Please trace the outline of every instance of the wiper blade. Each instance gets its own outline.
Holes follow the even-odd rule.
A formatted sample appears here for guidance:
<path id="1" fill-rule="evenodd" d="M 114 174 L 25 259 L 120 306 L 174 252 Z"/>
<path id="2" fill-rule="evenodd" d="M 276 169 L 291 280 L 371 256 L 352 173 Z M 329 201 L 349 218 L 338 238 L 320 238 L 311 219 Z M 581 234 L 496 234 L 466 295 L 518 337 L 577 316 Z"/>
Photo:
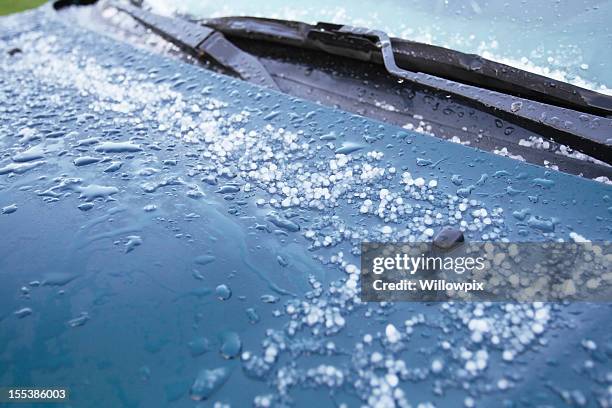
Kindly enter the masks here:
<path id="1" fill-rule="evenodd" d="M 187 52 L 199 58 L 209 58 L 238 74 L 243 79 L 278 90 L 274 80 L 257 58 L 233 45 L 224 35 L 230 37 L 240 37 L 312 49 L 340 56 L 383 64 L 388 73 L 403 81 L 409 81 L 447 96 L 451 96 L 477 108 L 509 121 L 608 163 L 612 161 L 612 119 L 583 111 L 589 109 L 612 114 L 606 107 L 610 98 L 591 91 L 577 92 L 582 89 L 569 84 L 549 86 L 552 90 L 560 90 L 571 95 L 599 94 L 599 98 L 590 98 L 600 102 L 597 109 L 591 109 L 593 105 L 586 106 L 579 99 L 561 98 L 562 93 L 539 89 L 529 83 L 523 84 L 523 88 L 531 91 L 530 95 L 520 96 L 500 92 L 499 87 L 488 83 L 478 86 L 451 80 L 424 72 L 416 72 L 406 68 L 405 54 L 398 53 L 396 49 L 397 42 L 381 31 L 322 23 L 315 26 L 303 23 L 279 20 L 244 17 L 230 17 L 209 20 L 199 23 L 182 19 L 162 17 L 136 7 L 123 5 L 111 5 L 128 14 L 145 26 Z M 513 87 L 514 83 L 510 79 L 506 82 L 499 80 L 506 87 Z M 507 66 L 514 73 L 520 72 L 530 78 L 530 74 Z M 460 68 L 454 76 L 461 76 L 462 72 Z M 547 78 L 548 84 L 557 82 Z M 579 104 L 582 111 L 575 108 Z"/>
<path id="2" fill-rule="evenodd" d="M 405 70 L 399 67 L 396 63 L 390 39 L 385 32 L 347 26 L 343 26 L 339 32 L 359 35 L 370 36 L 377 38 L 385 67 L 389 73 L 399 78 L 444 92 L 494 111 L 497 116 L 505 118 L 528 128 L 534 126 L 544 126 L 549 134 L 553 132 L 559 142 L 569 145 L 575 145 L 578 140 L 583 150 L 593 156 L 609 162 L 612 158 L 612 120 L 551 105 L 518 97 L 509 96 L 496 91 L 492 91 L 444 79 L 427 74 Z"/>
<path id="3" fill-rule="evenodd" d="M 478 55 L 464 53 L 437 46 L 396 38 L 390 38 L 395 59 L 399 67 L 409 71 L 426 73 L 435 76 L 561 107 L 601 116 L 612 117 L 612 96 L 603 94 L 486 59 Z M 382 56 L 372 40 L 375 35 L 367 35 L 368 29 L 361 29 L 360 33 L 350 33 L 339 24 L 319 23 L 312 25 L 299 22 L 253 17 L 225 17 L 199 21 L 204 25 L 215 28 L 227 35 L 276 42 L 301 47 L 305 47 L 377 63 L 383 63 Z"/>
<path id="4" fill-rule="evenodd" d="M 238 37 L 279 43 L 322 51 L 327 53 L 381 64 L 393 76 L 454 97 L 483 110 L 608 163 L 612 165 L 612 120 L 606 116 L 612 117 L 612 97 L 500 64 L 475 56 L 424 44 L 390 38 L 382 31 L 324 23 L 314 25 L 298 22 L 249 17 L 226 17 L 201 21 L 231 37 Z M 417 44 L 418 51 L 412 49 Z"/>
<path id="5" fill-rule="evenodd" d="M 209 58 L 226 69 L 230 70 L 243 79 L 266 87 L 279 90 L 277 85 L 267 71 L 255 57 L 241 50 L 225 38 L 223 34 L 212 28 L 181 20 L 157 15 L 127 4 L 110 4 L 115 8 L 126 13 L 143 25 L 170 42 L 176 45 L 184 51 L 197 58 Z"/>

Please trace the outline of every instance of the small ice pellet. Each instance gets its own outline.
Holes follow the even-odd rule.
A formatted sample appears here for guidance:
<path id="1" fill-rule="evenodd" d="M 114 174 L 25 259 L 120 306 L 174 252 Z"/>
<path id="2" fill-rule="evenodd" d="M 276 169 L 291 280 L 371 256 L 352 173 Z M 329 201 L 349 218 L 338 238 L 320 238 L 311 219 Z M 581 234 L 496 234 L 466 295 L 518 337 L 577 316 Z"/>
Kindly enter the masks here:
<path id="1" fill-rule="evenodd" d="M 498 380 L 497 385 L 500 390 L 504 390 L 508 388 L 509 383 L 507 382 L 509 381 L 504 378 L 502 378 Z"/>
<path id="2" fill-rule="evenodd" d="M 443 368 L 443 364 L 441 360 L 437 359 L 436 359 L 432 361 L 431 365 L 431 369 L 433 373 L 439 373 L 441 372 Z"/>
<path id="3" fill-rule="evenodd" d="M 373 352 L 370 358 L 370 359 L 372 363 L 377 363 L 381 361 L 382 361 L 383 357 L 381 353 L 377 352 Z"/>
<path id="4" fill-rule="evenodd" d="M 393 344 L 398 342 L 401 338 L 401 334 L 393 324 L 389 324 L 386 326 L 385 333 L 388 342 Z"/>
<path id="5" fill-rule="evenodd" d="M 396 387 L 399 383 L 399 379 L 398 379 L 397 375 L 396 375 L 392 373 L 388 373 L 385 377 L 386 382 L 392 387 Z"/>

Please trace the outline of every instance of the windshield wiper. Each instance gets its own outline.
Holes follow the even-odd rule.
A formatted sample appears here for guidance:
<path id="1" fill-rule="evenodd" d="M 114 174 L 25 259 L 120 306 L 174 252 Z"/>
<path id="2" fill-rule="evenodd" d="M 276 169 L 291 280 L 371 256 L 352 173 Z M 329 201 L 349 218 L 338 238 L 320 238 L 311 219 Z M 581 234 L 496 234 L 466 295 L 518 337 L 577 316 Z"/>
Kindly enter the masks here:
<path id="1" fill-rule="evenodd" d="M 112 6 L 127 13 L 141 24 L 196 58 L 209 58 L 218 64 L 229 70 L 243 79 L 263 86 L 278 90 L 277 85 L 266 70 L 256 58 L 238 48 L 225 38 L 220 31 L 197 24 L 157 15 L 126 4 Z"/>
<path id="2" fill-rule="evenodd" d="M 432 45 L 395 38 L 390 38 L 393 53 L 399 67 L 416 72 L 420 72 L 517 96 L 579 111 L 604 116 L 612 116 L 612 97 L 556 80 L 489 60 L 474 54 L 468 54 Z M 348 27 L 336 24 L 320 23 L 314 25 L 298 22 L 252 17 L 225 17 L 214 19 L 202 20 L 201 23 L 214 28 L 228 35 L 288 44 L 293 46 L 313 48 L 358 59 L 382 63 L 383 58 L 376 46 L 376 35 L 373 30 L 361 29 L 359 33 L 349 32 Z"/>
<path id="3" fill-rule="evenodd" d="M 612 163 L 612 119 L 612 98 L 595 92 L 470 55 L 438 47 L 390 38 L 382 31 L 324 23 L 313 25 L 297 22 L 249 17 L 230 17 L 200 21 L 162 17 L 133 6 L 112 4 L 156 33 L 198 58 L 209 58 L 246 80 L 275 89 L 279 87 L 257 58 L 235 46 L 227 39 L 242 38 L 316 50 L 330 54 L 383 65 L 389 74 L 401 81 L 406 81 L 454 98 L 472 106 L 608 163 Z M 220 41 L 224 47 L 212 45 Z"/>

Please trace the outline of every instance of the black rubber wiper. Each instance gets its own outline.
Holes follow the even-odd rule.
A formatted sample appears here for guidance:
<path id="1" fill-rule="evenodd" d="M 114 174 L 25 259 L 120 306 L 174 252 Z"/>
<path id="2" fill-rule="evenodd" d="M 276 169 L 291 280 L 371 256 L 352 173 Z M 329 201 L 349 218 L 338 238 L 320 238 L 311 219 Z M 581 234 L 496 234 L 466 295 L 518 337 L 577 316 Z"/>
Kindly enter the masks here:
<path id="1" fill-rule="evenodd" d="M 380 52 L 378 41 L 381 33 L 388 38 L 396 64 L 402 69 L 431 75 L 540 102 L 596 115 L 612 117 L 612 96 L 604 95 L 593 91 L 486 59 L 478 55 L 464 53 L 432 45 L 395 38 L 390 38 L 382 31 L 324 23 L 313 25 L 299 22 L 253 17 L 226 17 L 199 21 L 200 23 L 218 30 L 229 36 L 257 39 L 320 50 L 357 59 L 380 63 L 384 63 L 384 56 Z"/>
<path id="2" fill-rule="evenodd" d="M 241 50 L 229 41 L 217 30 L 194 23 L 157 15 L 128 4 L 112 4 L 112 6 L 126 13 L 152 31 L 197 58 L 208 58 L 239 76 L 243 79 L 266 87 L 279 90 L 276 83 L 257 59 L 251 55 Z"/>
<path id="3" fill-rule="evenodd" d="M 289 21 L 248 17 L 230 17 L 200 21 L 162 17 L 133 6 L 114 5 L 150 29 L 194 56 L 211 59 L 234 72 L 243 79 L 275 89 L 277 85 L 257 58 L 241 50 L 229 41 L 233 38 L 243 38 L 317 50 L 330 54 L 383 65 L 387 72 L 401 81 L 410 82 L 462 101 L 477 108 L 606 162 L 612 164 L 612 118 L 612 98 L 598 93 L 487 60 L 480 57 L 432 46 L 391 38 L 381 31 L 323 23 L 315 25 Z"/>

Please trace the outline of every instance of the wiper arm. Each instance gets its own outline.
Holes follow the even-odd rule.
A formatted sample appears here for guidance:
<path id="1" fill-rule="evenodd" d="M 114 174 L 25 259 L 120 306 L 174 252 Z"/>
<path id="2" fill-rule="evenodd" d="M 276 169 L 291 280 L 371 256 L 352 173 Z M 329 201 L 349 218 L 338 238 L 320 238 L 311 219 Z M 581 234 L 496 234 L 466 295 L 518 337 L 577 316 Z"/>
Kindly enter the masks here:
<path id="1" fill-rule="evenodd" d="M 324 23 L 319 23 L 313 26 L 305 23 L 252 17 L 227 17 L 201 21 L 206 25 L 215 28 L 230 37 L 240 37 L 279 43 L 322 51 L 327 53 L 375 63 L 382 63 L 390 74 L 399 78 L 454 97 L 483 110 L 612 165 L 612 108 L 612 97 L 484 59 L 478 56 L 466 54 L 434 46 L 389 38 L 387 34 L 381 31 Z"/>
<path id="2" fill-rule="evenodd" d="M 393 53 L 398 66 L 406 70 L 425 73 L 439 77 L 553 105 L 596 115 L 612 117 L 612 96 L 606 95 L 550 78 L 492 61 L 474 54 L 468 54 L 432 45 L 402 39 L 390 38 Z M 350 32 L 343 25 L 324 23 L 313 25 L 299 22 L 253 17 L 224 17 L 199 21 L 204 25 L 212 27 L 229 36 L 261 40 L 314 49 L 377 63 L 383 63 L 382 55 L 376 45 L 376 37 L 371 30 L 360 28 L 360 33 Z"/>
<path id="3" fill-rule="evenodd" d="M 343 26 L 339 31 L 343 33 L 375 37 L 381 53 L 385 67 L 390 74 L 402 79 L 444 92 L 479 105 L 493 111 L 497 116 L 509 119 L 527 128 L 543 126 L 547 133 L 554 135 L 559 142 L 571 146 L 579 142 L 582 151 L 609 163 L 612 158 L 612 120 L 551 105 L 518 97 L 509 96 L 496 91 L 492 91 L 444 79 L 420 72 L 415 73 L 401 68 L 396 63 L 390 39 L 385 32 L 347 26 Z"/>
<path id="4" fill-rule="evenodd" d="M 170 42 L 176 45 L 184 51 L 197 58 L 209 58 L 226 69 L 231 71 L 243 79 L 266 87 L 279 90 L 277 85 L 267 71 L 255 57 L 241 50 L 225 38 L 223 34 L 212 28 L 181 20 L 157 15 L 127 4 L 110 4 L 115 8 L 126 13 L 143 25 Z"/>
<path id="5" fill-rule="evenodd" d="M 233 45 L 223 35 L 280 43 L 303 48 L 315 49 L 330 54 L 366 61 L 382 63 L 390 75 L 456 98 L 483 110 L 608 163 L 612 164 L 612 120 L 589 111 L 612 115 L 612 98 L 550 79 L 546 79 L 549 89 L 540 89 L 528 80 L 519 89 L 520 96 L 500 92 L 499 84 L 491 84 L 474 76 L 468 82 L 484 82 L 478 86 L 462 83 L 424 72 L 414 72 L 401 64 L 403 54 L 397 52 L 396 45 L 398 40 L 391 40 L 386 33 L 380 31 L 322 23 L 313 26 L 305 23 L 246 17 L 231 17 L 207 20 L 202 23 L 173 18 L 162 17 L 133 6 L 112 5 L 127 13 L 145 26 L 187 52 L 199 58 L 207 57 L 238 74 L 241 78 L 274 89 L 278 89 L 276 83 L 257 58 Z M 523 71 L 497 64 L 511 70 L 510 80 L 500 73 L 498 82 L 507 88 L 512 88 L 518 78 L 524 77 L 533 80 L 533 76 Z M 460 68 L 453 74 L 457 77 L 465 74 Z M 578 96 L 574 98 L 562 97 L 564 94 Z M 448 50 L 444 50 L 454 54 L 467 55 Z M 589 102 L 585 102 L 584 95 L 588 96 Z M 429 71 L 438 69 L 434 65 Z"/>

